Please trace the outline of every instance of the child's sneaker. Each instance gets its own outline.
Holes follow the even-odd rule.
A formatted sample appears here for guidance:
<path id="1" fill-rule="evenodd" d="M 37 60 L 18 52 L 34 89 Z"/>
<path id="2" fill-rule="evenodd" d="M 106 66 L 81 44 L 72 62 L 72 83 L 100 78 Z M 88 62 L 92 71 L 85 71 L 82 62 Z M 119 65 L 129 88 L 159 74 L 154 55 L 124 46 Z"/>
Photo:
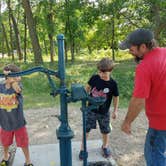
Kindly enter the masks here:
<path id="1" fill-rule="evenodd" d="M 103 157 L 108 158 L 111 156 L 111 151 L 108 147 L 104 148 L 102 145 L 102 149 Z"/>
<path id="2" fill-rule="evenodd" d="M 31 164 L 26 164 L 25 162 L 24 166 L 33 166 L 32 162 Z"/>
<path id="3" fill-rule="evenodd" d="M 84 151 L 82 150 L 80 150 L 79 155 L 79 160 L 83 160 L 84 158 Z M 86 152 L 87 157 L 88 156 L 88 152 Z"/>
<path id="4" fill-rule="evenodd" d="M 9 151 L 9 156 L 8 160 L 4 160 L 4 159 L 0 162 L 0 166 L 8 166 L 9 165 L 9 161 L 11 157 L 11 153 Z"/>
<path id="5" fill-rule="evenodd" d="M 0 164 L 0 166 L 8 166 L 9 165 L 9 161 L 3 160 L 2 160 Z"/>
<path id="6" fill-rule="evenodd" d="M 82 150 L 80 150 L 79 155 L 79 160 L 83 160 L 84 156 L 84 151 Z"/>

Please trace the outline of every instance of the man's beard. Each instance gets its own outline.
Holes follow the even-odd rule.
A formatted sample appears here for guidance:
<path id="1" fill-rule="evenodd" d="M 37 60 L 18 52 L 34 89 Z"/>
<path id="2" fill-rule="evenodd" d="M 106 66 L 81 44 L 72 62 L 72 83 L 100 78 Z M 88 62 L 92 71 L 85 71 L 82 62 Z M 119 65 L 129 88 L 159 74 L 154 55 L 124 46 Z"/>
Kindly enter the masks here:
<path id="1" fill-rule="evenodd" d="M 141 63 L 139 62 L 144 58 L 142 57 L 134 56 L 136 57 L 134 59 L 137 64 Z"/>

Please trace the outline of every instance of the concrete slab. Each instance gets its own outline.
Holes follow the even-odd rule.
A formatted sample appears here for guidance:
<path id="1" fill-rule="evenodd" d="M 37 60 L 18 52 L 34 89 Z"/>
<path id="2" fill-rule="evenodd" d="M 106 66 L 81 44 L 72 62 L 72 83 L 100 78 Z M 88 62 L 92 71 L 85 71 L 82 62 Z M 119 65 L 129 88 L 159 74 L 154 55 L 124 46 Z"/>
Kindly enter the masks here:
<path id="1" fill-rule="evenodd" d="M 30 152 L 32 161 L 34 165 L 35 166 L 60 166 L 60 159 L 59 148 L 59 144 L 46 144 L 44 145 L 36 145 L 30 146 Z M 101 140 L 90 140 L 87 142 L 88 146 L 88 161 L 91 162 L 101 161 L 110 162 L 112 166 L 117 166 L 116 162 L 115 161 L 112 157 L 108 159 L 103 158 L 101 154 L 101 150 L 99 146 L 103 143 L 102 142 Z M 72 166 L 82 166 L 83 161 L 79 161 L 78 156 L 81 142 L 72 142 Z M 22 152 L 20 148 L 18 148 L 16 152 L 15 158 L 14 161 L 13 166 L 23 166 L 24 161 L 24 157 Z"/>

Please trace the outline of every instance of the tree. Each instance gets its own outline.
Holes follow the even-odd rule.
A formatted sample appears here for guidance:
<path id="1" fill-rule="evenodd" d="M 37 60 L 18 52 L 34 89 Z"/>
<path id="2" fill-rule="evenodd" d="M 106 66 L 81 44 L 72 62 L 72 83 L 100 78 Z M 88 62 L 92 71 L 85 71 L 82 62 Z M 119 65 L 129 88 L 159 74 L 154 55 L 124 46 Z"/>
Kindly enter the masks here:
<path id="1" fill-rule="evenodd" d="M 2 20 L 1 7 L 1 0 L 0 3 L 0 26 L 1 28 L 0 29 L 2 33 L 2 52 L 4 52 L 4 39 L 6 43 L 7 53 L 8 51 L 8 56 L 10 56 L 10 49 L 7 35 L 6 30 L 4 24 Z"/>
<path id="2" fill-rule="evenodd" d="M 83 26 L 84 26 L 82 21 L 81 18 L 82 13 L 81 8 L 81 1 L 77 0 L 69 1 L 71 0 L 65 0 L 64 9 L 63 13 L 61 13 L 61 17 L 64 21 L 64 31 L 66 38 L 66 51 L 67 53 L 67 48 L 71 49 L 70 50 L 71 56 L 71 60 L 73 63 L 75 59 L 75 55 L 76 49 L 80 42 L 83 37 Z"/>
<path id="3" fill-rule="evenodd" d="M 24 60 L 25 64 L 27 60 L 27 21 L 25 13 L 24 14 Z"/>
<path id="4" fill-rule="evenodd" d="M 133 30 L 133 29 L 142 27 L 152 29 L 150 30 L 154 31 L 155 37 L 161 45 L 162 43 L 165 44 L 163 42 L 166 37 L 165 31 L 166 21 L 166 1 L 164 0 L 157 1 L 155 0 L 129 0 L 125 2 L 122 9 L 121 10 L 121 19 L 125 19 L 123 21 L 123 26 L 121 23 L 122 33 L 127 30 L 128 31 L 129 29 Z M 138 7 L 139 5 L 139 9 Z"/>
<path id="5" fill-rule="evenodd" d="M 5 39 L 7 51 L 8 52 L 8 56 L 10 56 L 10 51 L 8 39 L 7 35 L 4 24 L 3 25 L 2 20 L 1 22 L 2 30 L 4 39 Z"/>
<path id="6" fill-rule="evenodd" d="M 10 31 L 9 29 L 10 37 L 10 45 L 11 49 L 10 52 L 12 56 L 12 60 L 14 61 L 14 46 L 13 42 L 14 44 L 13 35 L 13 29 L 11 21 L 11 19 L 10 15 L 11 15 L 9 10 L 8 14 L 9 18 L 8 19 L 9 23 L 9 27 Z"/>
<path id="7" fill-rule="evenodd" d="M 153 0 L 145 0 L 146 9 L 147 7 L 148 11 L 145 13 L 147 13 L 147 17 L 149 20 L 150 25 L 154 31 L 154 33 L 156 40 L 160 43 L 166 44 L 162 42 L 163 39 L 161 38 L 166 37 L 166 33 L 165 36 L 161 36 L 165 34 L 163 32 L 165 31 L 166 23 L 166 1 L 164 0 L 157 1 Z"/>
<path id="8" fill-rule="evenodd" d="M 47 15 L 48 29 L 48 36 L 50 43 L 50 59 L 52 63 L 54 60 L 55 53 L 54 42 L 54 31 L 53 16 L 53 0 L 49 0 L 49 2 L 48 6 L 49 10 L 47 11 L 49 11 Z"/>
<path id="9" fill-rule="evenodd" d="M 41 24 L 40 26 L 42 30 L 43 30 L 42 35 L 40 35 L 43 39 L 46 53 L 47 53 L 46 40 L 46 35 L 48 36 L 50 52 L 50 61 L 52 62 L 54 61 L 55 51 L 54 40 L 55 26 L 55 22 L 54 18 L 55 16 L 55 12 L 54 14 L 55 10 L 54 7 L 56 3 L 51 0 L 44 0 L 46 1 L 41 1 L 38 6 L 38 7 L 37 11 L 35 11 L 40 13 L 40 18 L 38 18 L 39 16 L 37 12 L 36 15 L 36 16 L 38 19 L 39 24 Z"/>
<path id="10" fill-rule="evenodd" d="M 56 41 L 55 36 L 60 33 L 65 34 L 65 55 L 66 61 L 71 59 L 72 62 L 74 62 L 76 55 L 83 50 L 88 49 L 91 55 L 93 50 L 106 49 L 110 49 L 106 52 L 114 59 L 116 59 L 116 54 L 118 51 L 118 44 L 128 33 L 137 28 L 148 28 L 153 30 L 156 38 L 160 45 L 165 45 L 166 39 L 166 33 L 165 29 L 166 25 L 166 1 L 162 0 L 158 1 L 154 0 L 83 0 L 37 0 L 33 1 L 27 0 L 0 0 L 2 3 L 3 9 L 1 13 L 0 32 L 0 50 L 1 52 L 13 55 L 13 50 L 17 49 L 18 52 L 24 49 L 24 61 L 29 60 L 28 53 L 33 47 L 34 61 L 37 65 L 43 62 L 42 55 L 42 50 L 46 56 L 49 56 L 51 63 L 54 59 L 56 46 Z"/>
<path id="11" fill-rule="evenodd" d="M 32 12 L 29 0 L 22 0 L 22 4 L 26 15 L 28 27 L 29 28 L 29 32 L 31 40 L 34 53 L 34 56 L 35 64 L 39 64 L 43 63 L 42 54 L 41 48 L 40 47 L 38 38 L 36 30 L 36 27 Z"/>
<path id="12" fill-rule="evenodd" d="M 23 56 L 22 57 L 21 45 L 20 47 L 21 43 L 20 36 L 18 27 L 14 16 L 10 5 L 10 0 L 7 0 L 7 4 L 9 12 L 9 16 L 11 19 L 13 24 L 13 28 L 15 33 L 16 45 L 17 51 L 19 58 L 19 60 L 22 60 Z"/>

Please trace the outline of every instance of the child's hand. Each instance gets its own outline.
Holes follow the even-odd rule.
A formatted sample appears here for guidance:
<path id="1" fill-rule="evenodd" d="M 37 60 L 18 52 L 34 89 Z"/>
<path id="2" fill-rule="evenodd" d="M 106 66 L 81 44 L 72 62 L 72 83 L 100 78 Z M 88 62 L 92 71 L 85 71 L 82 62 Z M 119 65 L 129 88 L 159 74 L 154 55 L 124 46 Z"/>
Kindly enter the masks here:
<path id="1" fill-rule="evenodd" d="M 16 82 L 20 82 L 21 81 L 21 77 L 19 76 L 15 77 L 14 78 Z"/>
<path id="2" fill-rule="evenodd" d="M 12 72 L 10 71 L 5 70 L 2 72 L 6 75 L 7 75 Z"/>
<path id="3" fill-rule="evenodd" d="M 15 91 L 16 93 L 20 93 L 21 91 L 21 87 L 19 86 L 19 82 L 16 82 L 16 81 L 12 83 L 12 87 Z"/>
<path id="4" fill-rule="evenodd" d="M 113 111 L 112 114 L 112 119 L 116 119 L 117 115 L 117 112 Z"/>

